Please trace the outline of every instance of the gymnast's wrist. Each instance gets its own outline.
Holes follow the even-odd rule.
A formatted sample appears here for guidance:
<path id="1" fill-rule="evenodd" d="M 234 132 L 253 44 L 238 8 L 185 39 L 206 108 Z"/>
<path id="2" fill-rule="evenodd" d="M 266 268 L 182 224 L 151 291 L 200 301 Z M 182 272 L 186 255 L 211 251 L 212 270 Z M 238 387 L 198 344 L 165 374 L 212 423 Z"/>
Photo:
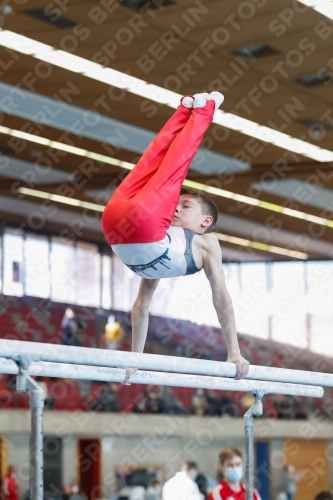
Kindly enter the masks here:
<path id="1" fill-rule="evenodd" d="M 241 355 L 239 347 L 237 348 L 228 349 L 228 357 L 236 357 Z"/>

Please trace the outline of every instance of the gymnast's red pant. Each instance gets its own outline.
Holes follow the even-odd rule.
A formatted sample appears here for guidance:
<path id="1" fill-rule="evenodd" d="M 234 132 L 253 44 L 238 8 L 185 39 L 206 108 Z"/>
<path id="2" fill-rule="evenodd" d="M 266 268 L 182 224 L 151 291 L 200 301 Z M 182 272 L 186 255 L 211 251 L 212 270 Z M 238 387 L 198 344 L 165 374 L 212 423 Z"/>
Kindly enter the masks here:
<path id="1" fill-rule="evenodd" d="M 133 169 L 126 177 L 118 187 L 105 208 L 102 217 L 102 226 L 105 237 L 110 245 L 122 244 L 155 242 L 165 239 L 166 231 L 170 226 L 178 202 L 182 184 L 187 174 L 190 164 L 196 153 L 204 134 L 213 118 L 216 103 L 212 100 L 207 100 L 206 106 L 202 108 L 188 108 L 180 104 L 178 108 L 149 146 Z"/>

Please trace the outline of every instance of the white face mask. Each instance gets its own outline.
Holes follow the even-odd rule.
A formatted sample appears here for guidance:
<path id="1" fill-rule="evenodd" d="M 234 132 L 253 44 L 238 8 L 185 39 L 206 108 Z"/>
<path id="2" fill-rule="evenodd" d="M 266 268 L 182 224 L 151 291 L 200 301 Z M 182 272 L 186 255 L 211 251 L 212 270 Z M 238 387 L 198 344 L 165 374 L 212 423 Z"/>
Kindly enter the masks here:
<path id="1" fill-rule="evenodd" d="M 79 487 L 76 485 L 72 487 L 72 493 L 77 494 L 79 491 Z"/>
<path id="2" fill-rule="evenodd" d="M 240 481 L 242 479 L 243 475 L 243 467 L 241 466 L 237 466 L 239 467 L 227 467 L 225 470 L 225 474 L 226 478 L 230 480 L 232 482 Z"/>

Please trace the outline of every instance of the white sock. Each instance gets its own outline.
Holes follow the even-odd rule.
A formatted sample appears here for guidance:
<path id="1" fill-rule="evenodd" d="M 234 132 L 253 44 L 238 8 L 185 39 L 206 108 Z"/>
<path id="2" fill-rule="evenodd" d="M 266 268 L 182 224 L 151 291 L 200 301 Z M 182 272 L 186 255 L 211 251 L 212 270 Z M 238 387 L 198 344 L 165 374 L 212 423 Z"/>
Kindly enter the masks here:
<path id="1" fill-rule="evenodd" d="M 206 101 L 210 96 L 210 94 L 206 93 L 198 93 L 200 94 L 195 94 L 194 97 L 193 108 L 200 108 L 205 106 L 206 105 Z"/>
<path id="2" fill-rule="evenodd" d="M 183 106 L 184 106 L 188 108 L 192 108 L 193 106 L 194 99 L 190 96 L 185 96 L 182 100 L 182 102 Z"/>
<path id="3" fill-rule="evenodd" d="M 215 108 L 216 109 L 218 109 L 220 107 L 224 100 L 224 95 L 219 92 L 215 91 L 210 93 L 210 99 L 214 100 L 216 105 Z"/>

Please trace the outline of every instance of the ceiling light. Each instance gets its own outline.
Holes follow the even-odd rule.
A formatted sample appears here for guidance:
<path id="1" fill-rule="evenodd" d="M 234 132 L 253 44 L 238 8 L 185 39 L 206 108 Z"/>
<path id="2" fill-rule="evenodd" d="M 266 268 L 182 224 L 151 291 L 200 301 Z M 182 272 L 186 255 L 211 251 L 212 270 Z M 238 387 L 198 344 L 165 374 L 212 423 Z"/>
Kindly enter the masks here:
<path id="1" fill-rule="evenodd" d="M 51 47 L 10 31 L 0 29 L 0 45 L 4 46 L 39 59 L 44 60 L 73 72 L 82 74 L 93 79 L 118 88 L 125 89 L 132 93 L 151 100 L 175 108 L 179 105 L 181 95 L 158 86 L 150 84 L 138 78 L 103 66 L 67 52 L 62 63 L 62 52 Z M 283 133 L 270 128 L 221 110 L 216 110 L 213 121 L 215 123 L 263 141 L 321 162 L 333 161 L 333 152 L 319 147 L 298 139 L 293 138 Z"/>
<path id="2" fill-rule="evenodd" d="M 233 130 L 238 131 L 267 143 L 295 152 L 318 161 L 324 162 L 333 161 L 333 151 L 327 150 L 288 135 L 265 126 L 260 125 L 243 118 L 217 110 L 214 116 L 214 123 L 224 126 Z"/>
<path id="3" fill-rule="evenodd" d="M 17 190 L 22 194 L 26 195 L 45 199 L 69 205 L 76 206 L 81 208 L 85 208 L 102 212 L 104 211 L 105 206 L 93 203 L 83 201 L 76 199 L 71 198 L 50 193 L 32 189 L 23 187 L 21 187 Z"/>
<path id="4" fill-rule="evenodd" d="M 38 53 L 33 56 L 37 58 L 46 62 L 63 68 L 76 73 L 84 73 L 90 71 L 96 71 L 96 64 L 92 62 L 89 65 L 89 61 L 70 53 L 60 50 L 52 50 L 48 52 Z"/>
<path id="5" fill-rule="evenodd" d="M 48 11 L 46 6 L 45 8 L 39 8 L 23 11 L 27 14 L 37 19 L 48 23 L 59 28 L 66 29 L 75 27 L 78 23 L 62 16 L 57 14 L 55 11 L 49 10 Z"/>
<path id="6" fill-rule="evenodd" d="M 305 75 L 297 79 L 296 81 L 301 84 L 305 86 L 312 86 L 322 84 L 326 81 L 330 81 L 331 78 L 329 74 L 324 72 L 319 72 L 313 74 Z"/>
<path id="7" fill-rule="evenodd" d="M 253 241 L 246 239 L 214 232 L 213 234 L 220 240 L 233 244 L 238 245 L 254 248 L 262 251 L 269 252 L 295 258 L 297 259 L 306 260 L 308 259 L 308 254 L 302 252 L 291 250 L 262 243 Z"/>
<path id="8" fill-rule="evenodd" d="M 262 44 L 258 44 L 245 47 L 238 49 L 236 49 L 233 53 L 238 56 L 249 59 L 254 59 L 270 55 L 275 55 L 279 53 L 276 49 L 274 49 L 263 42 Z"/>
<path id="9" fill-rule="evenodd" d="M 312 8 L 318 12 L 324 15 L 330 19 L 333 19 L 333 4 L 332 0 L 297 0 L 301 3 Z"/>
<path id="10" fill-rule="evenodd" d="M 120 160 L 104 155 L 88 151 L 81 148 L 74 147 L 67 144 L 54 141 L 38 136 L 21 131 L 2 126 L 0 126 L 0 133 L 16 137 L 32 142 L 40 144 L 46 146 L 73 154 L 93 159 L 104 163 L 113 165 L 128 169 L 128 165 L 132 165 L 132 169 L 134 165 L 123 162 Z"/>
<path id="11" fill-rule="evenodd" d="M 33 56 L 33 55 L 38 53 L 41 54 L 45 52 L 49 52 L 54 49 L 50 46 L 19 34 L 6 30 L 0 29 L 0 45 L 24 54 Z"/>
<path id="12" fill-rule="evenodd" d="M 286 215 L 329 227 L 333 227 L 333 221 L 306 213 L 301 211 L 291 209 L 272 203 L 260 200 L 243 195 L 226 191 L 212 186 L 210 186 L 186 179 L 182 185 L 219 196 L 241 202 Z"/>

